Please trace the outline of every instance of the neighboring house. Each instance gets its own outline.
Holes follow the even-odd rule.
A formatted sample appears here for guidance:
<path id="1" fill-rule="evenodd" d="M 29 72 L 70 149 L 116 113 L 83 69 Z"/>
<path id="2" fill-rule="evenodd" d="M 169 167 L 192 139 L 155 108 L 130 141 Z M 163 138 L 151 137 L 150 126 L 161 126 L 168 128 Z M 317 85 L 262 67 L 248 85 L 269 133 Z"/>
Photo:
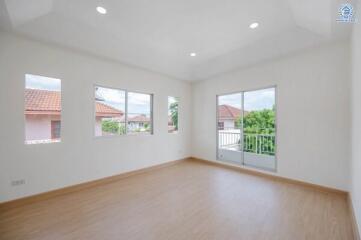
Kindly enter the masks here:
<path id="1" fill-rule="evenodd" d="M 218 106 L 218 127 L 220 130 L 229 129 L 233 129 L 235 126 L 236 119 L 240 117 L 241 115 L 241 110 L 237 108 L 233 107 L 229 105 L 222 105 Z"/>
<path id="2" fill-rule="evenodd" d="M 102 120 L 107 119 L 118 120 L 118 122 L 124 122 L 124 114 L 123 112 L 103 103 L 99 102 L 101 101 L 96 101 L 96 113 L 95 132 L 95 136 L 99 136 L 108 135 L 108 133 L 104 133 L 102 130 Z"/>
<path id="3" fill-rule="evenodd" d="M 236 121 L 240 118 L 242 114 L 242 110 L 229 105 L 224 104 L 218 106 L 218 133 L 219 135 L 218 140 L 219 148 L 226 149 L 234 151 L 239 151 L 241 147 L 240 143 L 241 135 L 241 129 L 236 127 Z M 246 111 L 244 111 L 244 115 L 246 115 L 249 113 Z"/>
<path id="4" fill-rule="evenodd" d="M 234 129 L 236 120 L 241 116 L 241 109 L 228 105 L 224 104 L 226 105 L 219 105 L 218 108 L 218 129 L 221 130 L 230 129 Z M 248 112 L 245 111 L 244 114 L 246 115 Z"/>
<path id="5" fill-rule="evenodd" d="M 128 129 L 131 131 L 138 130 L 142 131 L 146 130 L 147 126 L 151 125 L 150 124 L 150 118 L 149 118 L 145 115 L 141 114 L 133 117 L 129 117 L 128 120 Z"/>
<path id="6" fill-rule="evenodd" d="M 52 141 L 56 141 L 60 138 L 61 120 L 61 93 L 57 91 L 52 91 L 33 89 L 25 89 L 25 110 L 26 130 L 25 128 L 26 136 L 26 141 L 48 140 Z M 124 113 L 114 108 L 99 102 L 96 102 L 96 121 L 95 130 L 101 132 L 101 118 L 123 117 Z"/>

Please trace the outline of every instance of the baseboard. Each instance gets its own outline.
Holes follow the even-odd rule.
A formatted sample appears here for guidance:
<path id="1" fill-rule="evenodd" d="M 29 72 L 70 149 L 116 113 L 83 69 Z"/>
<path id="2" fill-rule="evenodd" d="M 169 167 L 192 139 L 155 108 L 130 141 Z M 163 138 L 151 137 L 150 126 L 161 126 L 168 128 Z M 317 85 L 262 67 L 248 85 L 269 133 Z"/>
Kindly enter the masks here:
<path id="1" fill-rule="evenodd" d="M 189 158 L 195 161 L 199 161 L 207 164 L 219 166 L 239 171 L 245 173 L 258 176 L 268 178 L 277 181 L 281 181 L 286 183 L 300 185 L 306 187 L 312 188 L 318 191 L 330 193 L 334 193 L 343 195 L 347 198 L 348 192 L 346 191 L 315 184 L 302 181 L 279 176 L 265 173 L 265 172 L 258 171 L 256 170 L 252 170 L 248 168 L 244 168 L 240 166 L 222 162 L 218 161 L 212 161 L 194 157 Z"/>
<path id="2" fill-rule="evenodd" d="M 348 202 L 349 208 L 351 219 L 352 228 L 354 236 L 354 240 L 361 240 L 360 233 L 359 231 L 356 217 L 355 212 L 353 205 L 352 199 L 350 194 L 348 194 Z"/>
<path id="3" fill-rule="evenodd" d="M 0 212 L 9 209 L 44 200 L 52 198 L 57 196 L 71 193 L 83 190 L 89 188 L 109 183 L 128 177 L 139 174 L 148 172 L 173 165 L 189 159 L 190 158 L 181 159 L 168 162 L 136 170 L 119 174 L 112 176 L 87 182 L 74 185 L 50 191 L 21 198 L 13 200 L 6 202 L 0 203 Z"/>

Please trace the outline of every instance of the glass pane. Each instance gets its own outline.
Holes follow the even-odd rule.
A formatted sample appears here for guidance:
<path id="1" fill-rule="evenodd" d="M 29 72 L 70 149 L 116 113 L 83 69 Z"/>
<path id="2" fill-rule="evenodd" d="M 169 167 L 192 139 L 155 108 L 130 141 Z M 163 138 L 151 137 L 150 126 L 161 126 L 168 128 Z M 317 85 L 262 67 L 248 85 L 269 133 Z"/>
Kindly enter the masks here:
<path id="1" fill-rule="evenodd" d="M 217 123 L 218 131 L 218 159 L 232 161 L 240 163 L 242 162 L 242 129 L 242 93 L 237 93 L 235 94 L 224 95 L 218 97 L 218 119 Z"/>
<path id="2" fill-rule="evenodd" d="M 96 86 L 95 89 L 95 136 L 102 136 L 121 135 L 125 134 L 125 91 L 121 90 L 101 87 Z"/>
<path id="3" fill-rule="evenodd" d="M 169 96 L 168 99 L 168 132 L 171 133 L 177 133 L 178 131 L 178 112 L 179 98 Z"/>
<path id="4" fill-rule="evenodd" d="M 129 133 L 137 134 L 138 133 L 152 133 L 152 128 L 151 123 L 152 125 L 151 113 L 152 105 L 151 107 L 152 101 L 152 97 L 150 94 L 146 94 L 130 92 L 128 94 L 128 105 L 127 112 L 128 110 L 127 119 L 128 123 L 127 128 Z"/>
<path id="5" fill-rule="evenodd" d="M 244 162 L 245 164 L 267 169 L 275 169 L 275 151 L 276 147 L 275 136 L 275 122 L 276 124 L 275 113 L 276 109 L 275 102 L 275 88 L 270 88 L 261 90 L 245 92 L 244 95 L 244 104 L 245 108 L 244 117 Z"/>
<path id="6" fill-rule="evenodd" d="M 53 78 L 46 77 L 28 74 L 25 74 L 25 107 L 24 111 L 25 117 L 25 143 L 29 144 L 46 143 L 59 142 L 61 137 L 61 80 Z"/>

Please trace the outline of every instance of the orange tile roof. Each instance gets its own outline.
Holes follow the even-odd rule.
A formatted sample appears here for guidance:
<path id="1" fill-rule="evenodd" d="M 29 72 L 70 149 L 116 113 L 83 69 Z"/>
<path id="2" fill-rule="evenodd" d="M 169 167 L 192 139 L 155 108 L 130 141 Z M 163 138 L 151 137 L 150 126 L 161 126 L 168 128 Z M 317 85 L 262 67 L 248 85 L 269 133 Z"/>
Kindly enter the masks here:
<path id="1" fill-rule="evenodd" d="M 109 116 L 119 117 L 123 116 L 124 113 L 123 112 L 105 104 L 100 102 L 96 102 L 96 107 L 95 105 L 96 111 L 96 116 L 100 116 L 105 117 Z"/>
<path id="2" fill-rule="evenodd" d="M 219 106 L 218 107 L 218 115 L 220 119 L 235 119 L 241 115 L 241 109 L 239 109 L 229 105 L 221 105 Z"/>
<path id="3" fill-rule="evenodd" d="M 26 114 L 42 114 L 59 115 L 61 110 L 61 95 L 59 91 L 53 91 L 34 89 L 25 89 L 25 110 Z M 123 112 L 105 104 L 104 103 L 96 102 L 96 116 L 110 117 L 113 116 L 122 116 Z"/>

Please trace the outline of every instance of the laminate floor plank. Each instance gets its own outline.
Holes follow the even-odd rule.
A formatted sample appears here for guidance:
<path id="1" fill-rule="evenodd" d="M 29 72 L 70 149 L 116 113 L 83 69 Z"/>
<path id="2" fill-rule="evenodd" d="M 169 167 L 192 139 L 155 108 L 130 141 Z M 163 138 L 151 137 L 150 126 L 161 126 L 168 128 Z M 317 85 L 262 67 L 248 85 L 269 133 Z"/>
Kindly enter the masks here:
<path id="1" fill-rule="evenodd" d="M 307 240 L 353 240 L 350 216 L 346 197 L 336 193 L 325 193 L 309 187 L 277 181 L 195 161 L 183 161 L 175 165 L 132 176 L 113 182 L 6 210 L 0 213 L 0 240 L 6 240 L 85 239 L 90 240 L 94 239 L 109 240 L 115 239 L 138 240 L 192 239 L 207 240 Z"/>

